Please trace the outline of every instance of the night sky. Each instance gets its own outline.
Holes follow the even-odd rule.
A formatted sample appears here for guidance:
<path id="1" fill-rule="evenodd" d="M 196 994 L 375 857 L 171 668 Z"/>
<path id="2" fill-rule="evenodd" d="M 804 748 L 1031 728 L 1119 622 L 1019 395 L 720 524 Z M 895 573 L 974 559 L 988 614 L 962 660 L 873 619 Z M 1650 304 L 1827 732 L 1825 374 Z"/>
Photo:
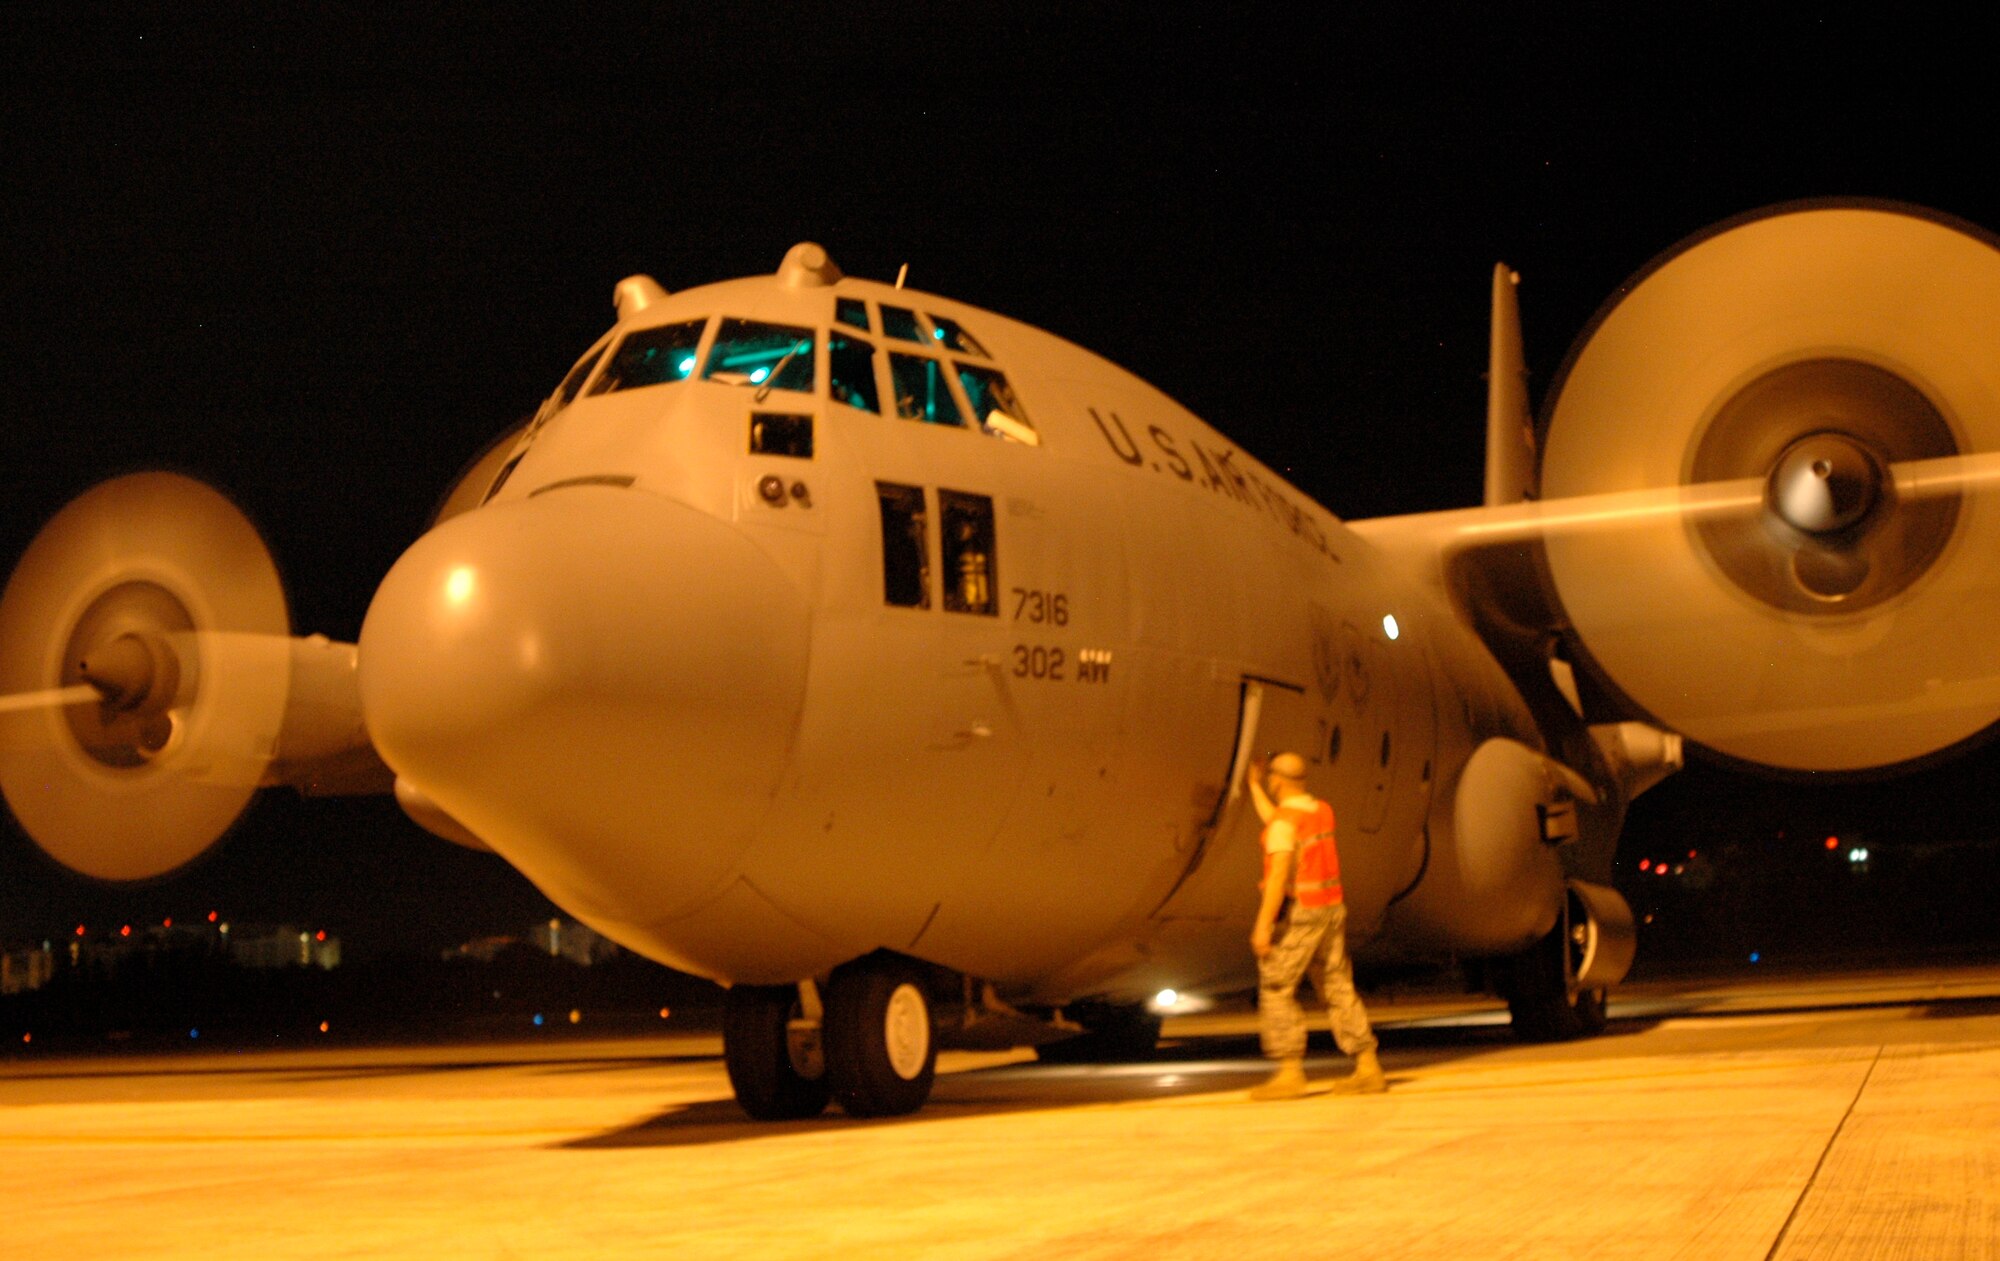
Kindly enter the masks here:
<path id="1" fill-rule="evenodd" d="M 1520 269 L 1531 373 L 1545 383 L 1599 302 L 1654 255 L 1711 223 L 1765 203 L 1836 194 L 1906 199 L 2000 228 L 1995 94 L 1971 33 L 1840 8 L 1690 27 L 1589 5 L 1523 25 L 1432 10 L 1394 21 L 1178 7 L 863 4 L 791 12 L 709 6 L 415 5 L 425 16 L 333 5 L 306 19 L 269 4 L 80 14 L 78 6 L 9 5 L 0 16 L 0 556 L 9 567 L 42 522 L 75 493 L 116 472 L 172 467 L 218 485 L 259 522 L 284 571 L 296 630 L 353 639 L 376 584 L 468 458 L 534 406 L 611 319 L 612 284 L 642 270 L 672 289 L 773 269 L 794 241 L 819 240 L 849 274 L 911 282 L 1058 331 L 1149 378 L 1344 518 L 1472 505 L 1479 500 L 1488 273 L 1499 258 Z M 442 945 L 546 916 L 547 905 L 503 864 L 428 837 L 383 800 L 312 802 L 267 792 L 223 844 L 185 873 L 141 887 L 110 889 L 58 872 L 8 823 L 0 826 L 0 941 L 28 941 L 76 924 L 204 913 L 330 928 L 362 951 Z M 1744 816 L 1957 835 L 1991 830 L 1990 755 L 1885 790 L 1847 789 L 1814 799 L 1700 768 L 1649 797 L 1633 829 L 1655 836 Z"/>

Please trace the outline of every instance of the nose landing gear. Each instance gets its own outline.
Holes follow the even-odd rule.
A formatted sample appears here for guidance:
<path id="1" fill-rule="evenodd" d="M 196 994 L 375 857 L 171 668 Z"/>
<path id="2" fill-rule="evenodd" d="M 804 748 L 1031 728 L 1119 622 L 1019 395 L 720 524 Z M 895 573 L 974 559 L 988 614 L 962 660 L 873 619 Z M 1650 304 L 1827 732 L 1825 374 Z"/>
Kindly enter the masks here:
<path id="1" fill-rule="evenodd" d="M 826 985 L 823 1009 L 816 986 L 735 986 L 729 991 L 724 1023 L 725 1061 L 740 1106 L 755 1120 L 797 1119 L 817 1115 L 833 1097 L 851 1117 L 902 1116 L 925 1103 L 934 1080 L 937 1047 L 934 1015 L 921 971 L 907 961 L 885 954 L 857 960 L 836 969 Z"/>

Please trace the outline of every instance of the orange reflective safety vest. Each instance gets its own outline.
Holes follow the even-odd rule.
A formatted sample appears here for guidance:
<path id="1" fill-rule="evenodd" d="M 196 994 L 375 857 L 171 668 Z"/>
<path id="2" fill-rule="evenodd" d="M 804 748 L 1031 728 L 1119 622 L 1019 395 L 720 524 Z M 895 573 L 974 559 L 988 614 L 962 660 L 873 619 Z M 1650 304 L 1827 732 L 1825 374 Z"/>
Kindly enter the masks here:
<path id="1" fill-rule="evenodd" d="M 1293 852 L 1295 863 L 1291 895 L 1303 907 L 1321 907 L 1339 904 L 1343 898 L 1335 836 L 1335 821 L 1331 806 L 1326 801 L 1316 801 L 1312 808 L 1279 807 L 1266 827 L 1267 839 L 1270 826 L 1284 820 L 1294 825 L 1296 842 Z M 1264 856 L 1265 879 L 1269 880 L 1270 852 L 1267 845 Z"/>

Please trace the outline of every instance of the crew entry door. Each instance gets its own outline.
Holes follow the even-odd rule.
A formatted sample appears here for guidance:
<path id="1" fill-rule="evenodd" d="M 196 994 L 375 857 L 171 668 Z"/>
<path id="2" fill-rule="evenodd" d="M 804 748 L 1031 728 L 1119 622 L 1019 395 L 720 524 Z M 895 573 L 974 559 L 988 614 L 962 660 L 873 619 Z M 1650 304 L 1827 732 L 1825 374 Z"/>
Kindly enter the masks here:
<path id="1" fill-rule="evenodd" d="M 1240 678 L 1237 725 L 1217 799 L 1206 821 L 1200 826 L 1186 866 L 1175 885 L 1153 915 L 1157 919 L 1221 920 L 1242 912 L 1246 888 L 1254 884 L 1261 861 L 1259 845 L 1262 823 L 1254 808 L 1245 780 L 1250 765 L 1256 758 L 1290 750 L 1312 759 L 1315 715 L 1309 710 L 1303 687 L 1281 680 L 1245 675 Z"/>

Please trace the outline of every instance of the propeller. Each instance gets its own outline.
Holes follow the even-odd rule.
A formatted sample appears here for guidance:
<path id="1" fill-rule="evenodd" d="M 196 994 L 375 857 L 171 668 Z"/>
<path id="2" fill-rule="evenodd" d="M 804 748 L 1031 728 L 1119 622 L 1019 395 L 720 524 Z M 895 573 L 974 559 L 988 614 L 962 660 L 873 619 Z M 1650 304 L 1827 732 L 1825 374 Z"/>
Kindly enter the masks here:
<path id="1" fill-rule="evenodd" d="M 1540 488 L 1545 508 L 1558 511 L 1565 496 L 1670 495 L 1690 504 L 1729 486 L 1734 510 L 1630 516 L 1613 528 L 1550 531 L 1547 563 L 1580 655 L 1609 687 L 1658 720 L 1726 757 L 1803 772 L 1848 771 L 1904 764 L 1955 746 L 2000 721 L 2000 657 L 1991 638 L 2000 618 L 2000 515 L 1992 454 L 2000 444 L 2000 248 L 1981 230 L 1914 208 L 1863 202 L 1778 208 L 1730 223 L 1667 254 L 1619 291 L 1570 355 L 1547 405 Z"/>
<path id="2" fill-rule="evenodd" d="M 287 702 L 290 644 L 287 608 L 275 566 L 254 525 L 220 493 L 178 474 L 145 473 L 112 479 L 80 495 L 51 519 L 26 550 L 0 597 L 0 789 L 23 828 L 51 857 L 86 874 L 117 881 L 151 877 L 180 867 L 206 849 L 240 814 L 270 763 Z"/>

